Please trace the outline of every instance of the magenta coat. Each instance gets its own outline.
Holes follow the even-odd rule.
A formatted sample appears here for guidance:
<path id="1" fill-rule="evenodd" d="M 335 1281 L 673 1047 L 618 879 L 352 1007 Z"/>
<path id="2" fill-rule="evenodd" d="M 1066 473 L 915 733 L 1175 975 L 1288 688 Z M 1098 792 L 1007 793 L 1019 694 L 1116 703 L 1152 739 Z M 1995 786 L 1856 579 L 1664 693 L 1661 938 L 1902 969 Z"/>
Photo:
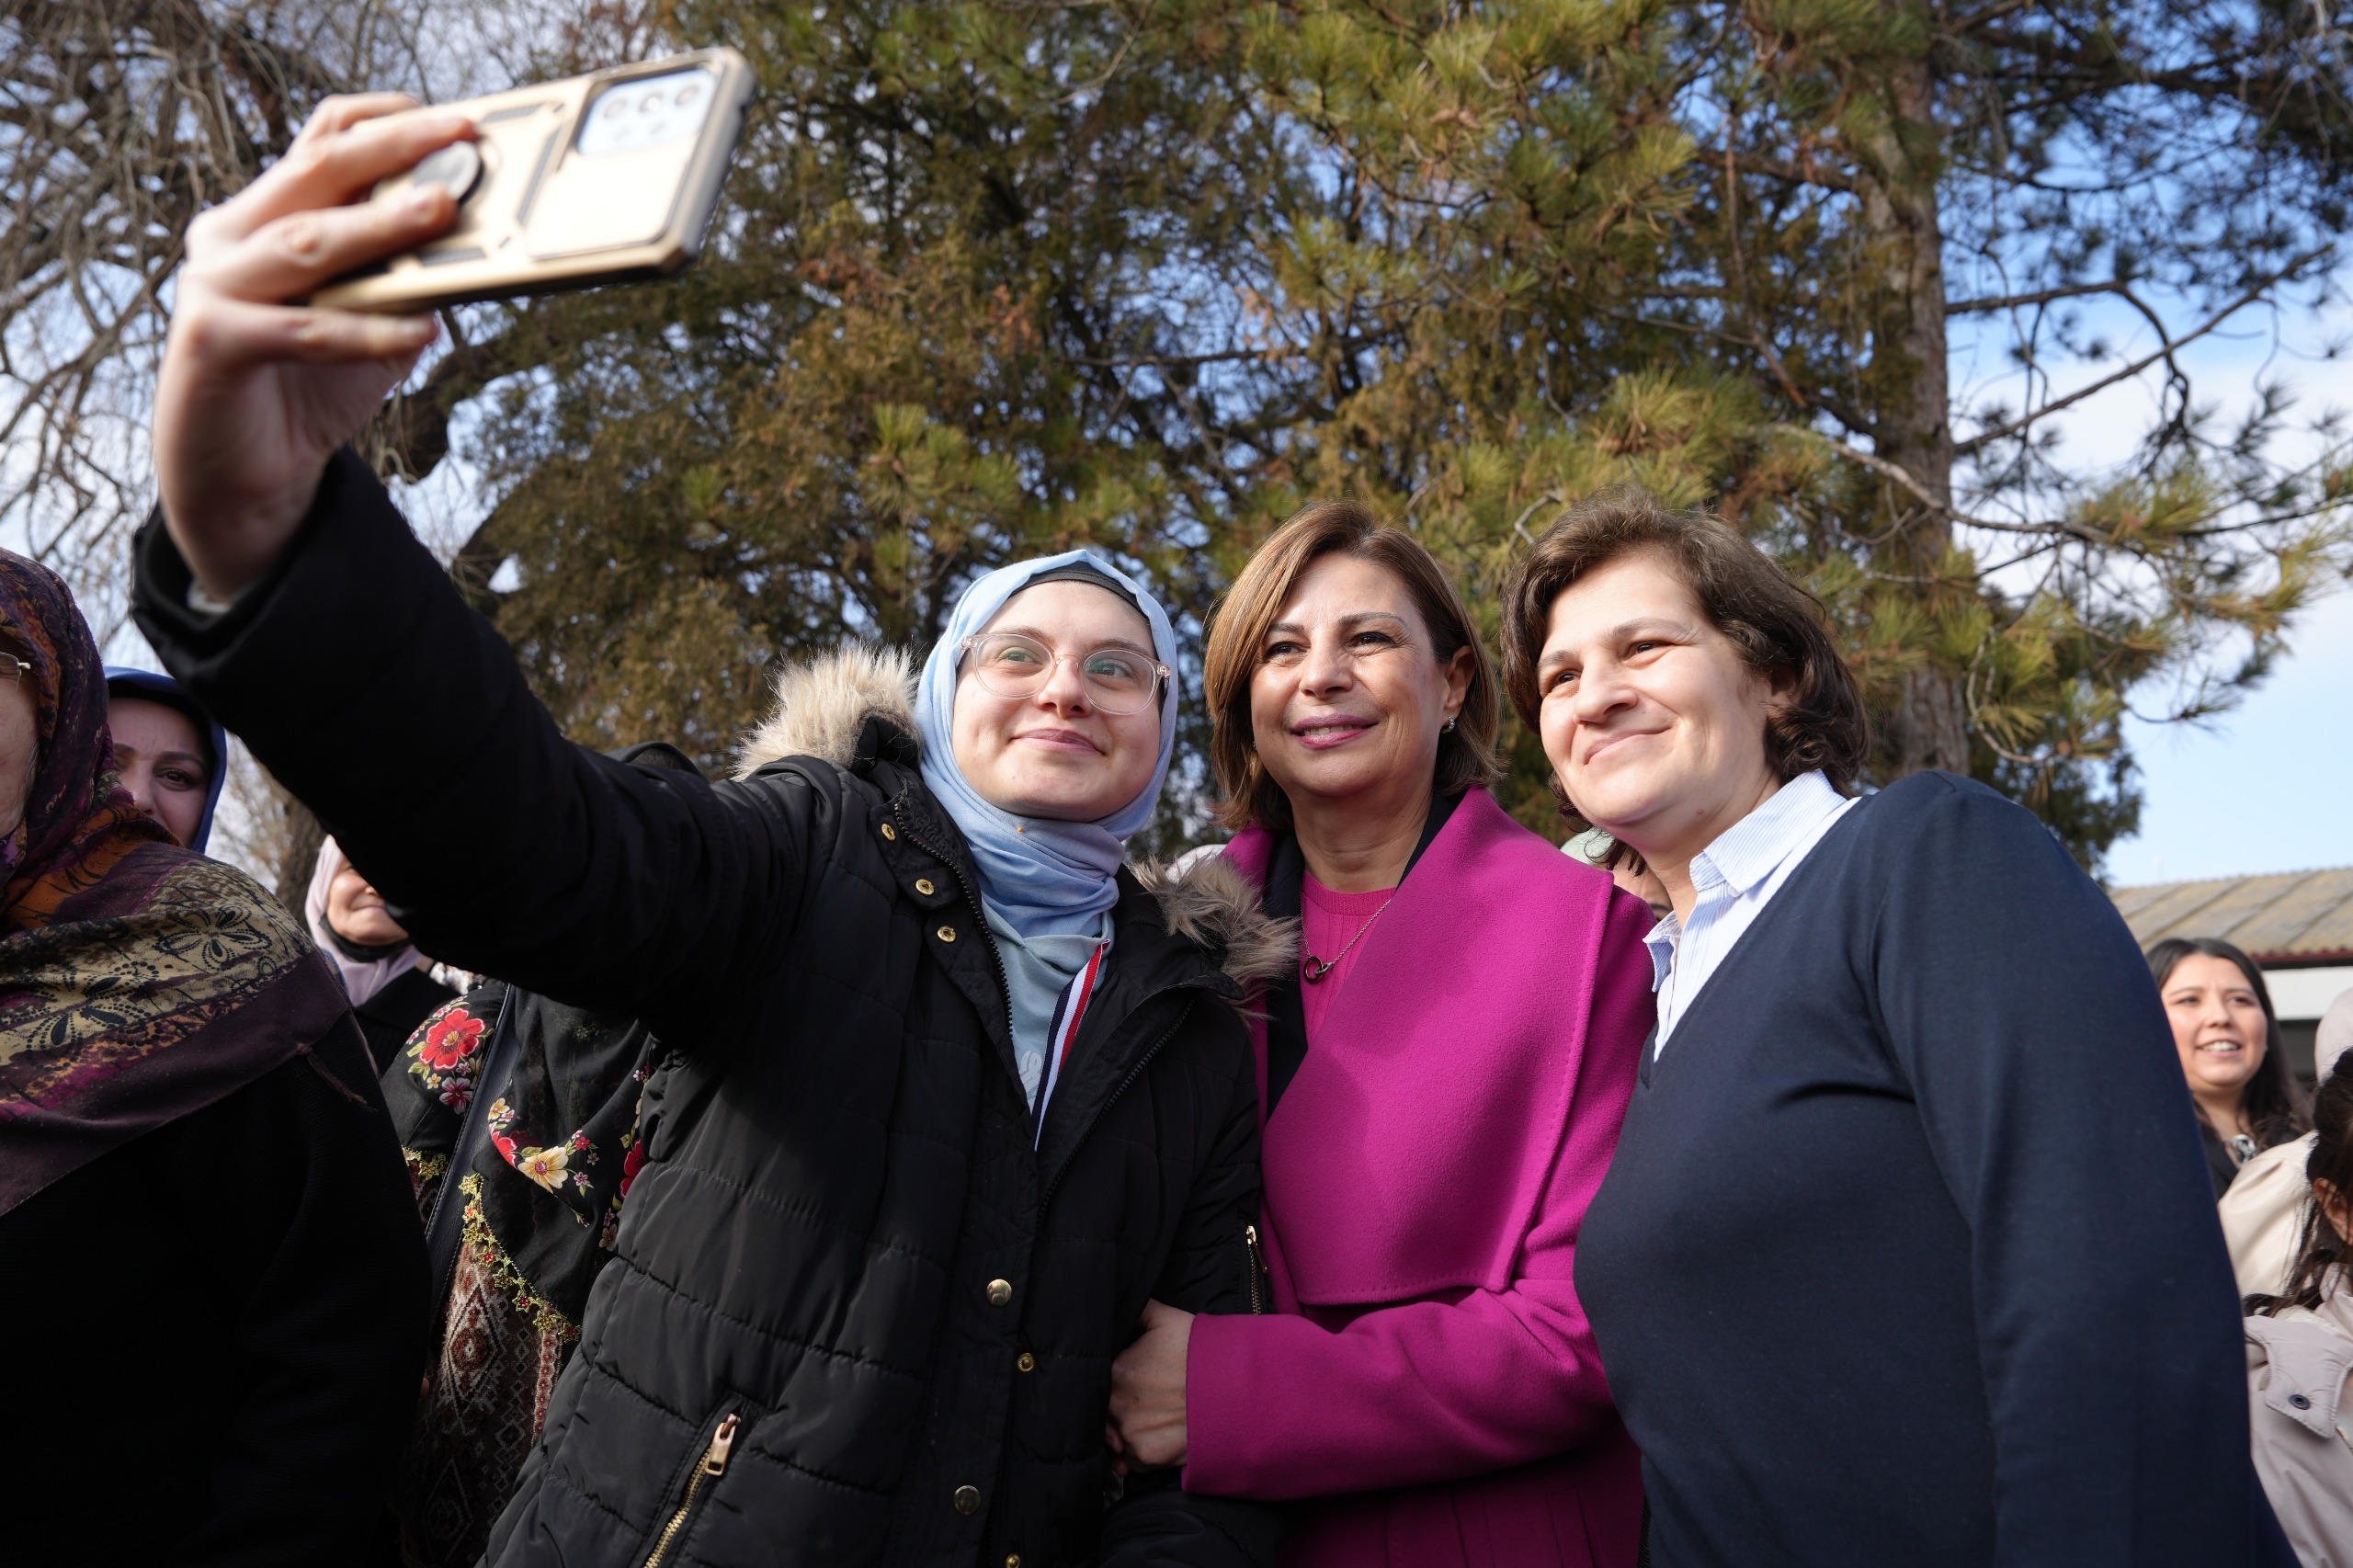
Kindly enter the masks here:
<path id="1" fill-rule="evenodd" d="M 1617 1416 L 1572 1276 L 1580 1221 L 1609 1164 L 1653 1017 L 1645 905 L 1511 820 L 1483 790 L 1459 805 L 1364 942 L 1352 973 L 1263 1134 L 1267 1190 L 1262 1233 L 1279 1314 L 1196 1318 L 1188 1358 L 1188 1491 L 1273 1500 L 1323 1499 L 1301 1511 L 1283 1552 L 1284 1568 L 1554 1564 L 1630 1568 L 1637 1557 L 1642 1510 L 1639 1457 Z M 1273 839 L 1253 828 L 1224 852 L 1248 877 L 1263 881 Z M 1267 1071 L 1264 1030 L 1256 1030 L 1262 1107 Z"/>

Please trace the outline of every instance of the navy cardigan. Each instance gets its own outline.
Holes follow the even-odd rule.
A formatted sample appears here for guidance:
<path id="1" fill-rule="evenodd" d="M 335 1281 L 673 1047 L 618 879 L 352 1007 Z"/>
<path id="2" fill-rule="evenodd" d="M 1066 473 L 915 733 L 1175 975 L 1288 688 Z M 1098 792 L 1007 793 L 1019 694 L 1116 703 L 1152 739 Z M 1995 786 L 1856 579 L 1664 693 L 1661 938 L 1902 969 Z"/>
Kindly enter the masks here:
<path id="1" fill-rule="evenodd" d="M 1645 1455 L 1653 1562 L 1665 1568 L 1775 1565 L 2293 1564 L 2252 1471 L 2238 1303 L 2188 1096 L 2149 970 L 2110 903 L 2030 814 L 1978 784 L 1927 773 L 1866 799 L 1829 831 L 1689 1004 L 1661 1057 L 1647 1055 L 1614 1164 L 1581 1234 L 1575 1274 L 1620 1411 Z"/>

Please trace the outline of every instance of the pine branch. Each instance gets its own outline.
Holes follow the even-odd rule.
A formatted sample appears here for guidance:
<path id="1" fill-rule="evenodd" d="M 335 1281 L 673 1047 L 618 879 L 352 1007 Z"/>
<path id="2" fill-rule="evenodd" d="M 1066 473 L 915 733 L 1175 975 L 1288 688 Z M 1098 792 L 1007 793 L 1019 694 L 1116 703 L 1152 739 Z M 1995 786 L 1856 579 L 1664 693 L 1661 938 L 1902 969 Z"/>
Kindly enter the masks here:
<path id="1" fill-rule="evenodd" d="M 2181 347 L 2211 333 L 2239 311 L 2264 299 L 2273 288 L 2289 279 L 2311 263 L 2334 252 L 2334 244 L 2318 245 L 2263 279 L 2180 338 L 2167 342 L 2156 351 L 2001 426 L 1979 433 L 1954 445 L 1955 457 L 1965 457 L 1993 443 L 2019 434 L 2044 418 L 2168 359 Z"/>

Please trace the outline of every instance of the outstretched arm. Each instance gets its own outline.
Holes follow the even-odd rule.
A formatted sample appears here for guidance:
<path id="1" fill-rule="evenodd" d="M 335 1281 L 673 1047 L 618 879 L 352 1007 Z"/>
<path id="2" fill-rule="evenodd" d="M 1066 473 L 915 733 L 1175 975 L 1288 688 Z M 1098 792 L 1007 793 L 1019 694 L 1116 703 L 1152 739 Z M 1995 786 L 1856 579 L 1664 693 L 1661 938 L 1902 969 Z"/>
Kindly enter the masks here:
<path id="1" fill-rule="evenodd" d="M 272 169 L 191 226 L 154 412 L 160 514 L 139 540 L 138 620 L 168 665 L 327 825 L 430 952 L 576 1004 L 666 1015 L 665 1031 L 686 1043 L 706 982 L 771 951 L 790 928 L 806 844 L 827 826 L 822 791 L 790 778 L 721 790 L 648 775 L 581 751 L 563 740 L 495 634 L 461 602 L 364 467 L 343 447 L 433 336 L 430 319 L 375 317 L 290 304 L 336 275 L 429 237 L 452 216 L 446 192 L 359 202 L 374 182 L 472 131 L 454 118 L 381 119 L 408 100 L 381 96 L 329 99 Z"/>
<path id="2" fill-rule="evenodd" d="M 156 523 L 141 534 L 135 608 L 140 624 L 175 675 L 322 821 L 383 893 L 425 951 L 575 1005 L 660 1016 L 673 1037 L 688 1043 L 722 978 L 776 953 L 790 935 L 808 845 L 833 827 L 838 797 L 793 773 L 723 787 L 630 767 L 568 743 L 529 689 L 508 649 L 457 594 L 361 463 L 347 451 L 332 460 L 297 539 L 224 615 L 188 608 L 188 568 Z"/>

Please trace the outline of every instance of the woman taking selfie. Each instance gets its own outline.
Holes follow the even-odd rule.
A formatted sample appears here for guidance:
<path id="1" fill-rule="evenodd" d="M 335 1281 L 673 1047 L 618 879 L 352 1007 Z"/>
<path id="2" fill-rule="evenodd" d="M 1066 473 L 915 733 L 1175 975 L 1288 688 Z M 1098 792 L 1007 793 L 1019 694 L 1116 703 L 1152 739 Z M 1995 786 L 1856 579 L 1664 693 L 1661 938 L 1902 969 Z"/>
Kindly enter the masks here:
<path id="1" fill-rule="evenodd" d="M 1925 772 L 1858 801 L 1850 793 L 1867 750 L 1861 699 L 1813 598 L 1729 524 L 1627 492 L 1582 503 L 1548 528 L 1516 568 L 1505 597 L 1506 689 L 1543 744 L 1574 825 L 1597 825 L 1659 875 L 1673 912 L 1653 935 L 1659 1019 L 1610 1172 L 1586 1218 L 1575 1270 L 1619 1404 L 1643 1454 L 1653 1562 L 1675 1564 L 2243 1563 L 2279 1561 L 2283 1547 L 2252 1478 L 2233 1284 L 2186 1104 L 2148 972 L 2115 908 L 2032 815 L 1972 781 Z"/>
<path id="2" fill-rule="evenodd" d="M 345 442 L 413 362 L 431 326 L 284 304 L 448 222 L 448 196 L 339 206 L 467 130 L 446 119 L 374 120 L 400 99 L 330 100 L 280 163 L 192 229 L 155 410 L 162 519 L 142 534 L 138 614 L 169 665 L 329 827 L 428 952 L 566 1004 L 640 1018 L 669 1049 L 642 1092 L 643 1159 L 518 1491 L 490 1535 L 491 1563 L 1225 1563 L 1267 1560 L 1264 1511 L 1191 1500 L 1161 1477 L 1114 1488 L 1103 1437 L 1110 1364 L 1149 1298 L 1248 1311 L 1245 1229 L 1256 1213 L 1254 1100 L 1245 1026 L 1228 1002 L 1281 954 L 1230 874 L 1198 876 L 1156 896 L 1121 869 L 1122 843 L 1152 817 L 1175 741 L 1175 641 L 1160 606 L 1112 566 L 1079 551 L 988 573 L 956 599 L 912 693 L 901 657 L 853 651 L 787 676 L 745 778 L 720 784 L 635 767 L 569 744 Z M 537 1177 L 570 1181 L 570 1145 L 540 1151 Z"/>
<path id="3" fill-rule="evenodd" d="M 2173 938 L 2154 943 L 2147 955 L 2167 1017 L 2198 1120 L 2210 1173 L 2217 1198 L 2230 1187 L 2240 1168 L 2257 1153 L 2299 1137 L 2310 1128 L 2299 1093 L 2279 1049 L 2274 1007 L 2260 971 L 2242 950 L 2218 938 Z"/>
<path id="4" fill-rule="evenodd" d="M 1263 890 L 1269 913 L 1302 918 L 1301 962 L 1266 991 L 1256 1043 L 1266 1113 L 1264 1254 L 1278 1316 L 1196 1318 L 1155 1301 L 1144 1335 L 1114 1369 L 1118 1443 L 1141 1465 L 1180 1463 L 1193 1492 L 1313 1502 L 1293 1513 L 1286 1564 L 1632 1564 L 1640 1540 L 1639 1461 L 1616 1415 L 1571 1275 L 1585 1209 L 1608 1165 L 1651 1016 L 1643 903 L 1512 821 L 1482 787 L 1497 775 L 1495 683 L 1461 598 L 1421 545 L 1350 504 L 1324 504 L 1289 521 L 1255 555 L 1217 614 L 1206 658 L 1214 759 L 1238 836 L 1225 855 Z"/>

